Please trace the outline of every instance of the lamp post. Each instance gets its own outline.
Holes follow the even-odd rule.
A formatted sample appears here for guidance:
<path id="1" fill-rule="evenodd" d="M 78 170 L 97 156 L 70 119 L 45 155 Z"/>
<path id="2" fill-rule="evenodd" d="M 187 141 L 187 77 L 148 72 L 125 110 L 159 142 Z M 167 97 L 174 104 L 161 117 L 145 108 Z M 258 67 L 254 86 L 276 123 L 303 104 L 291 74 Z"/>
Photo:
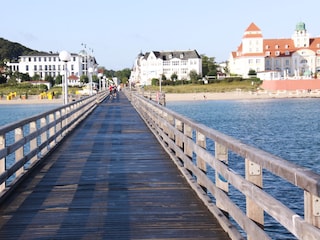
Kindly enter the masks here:
<path id="1" fill-rule="evenodd" d="M 103 75 L 102 73 L 98 73 L 99 83 L 99 88 L 98 88 L 100 92 L 102 89 Z"/>
<path id="2" fill-rule="evenodd" d="M 64 69 L 65 75 L 63 87 L 64 95 L 64 104 L 68 104 L 68 89 L 67 72 L 67 64 L 71 59 L 71 54 L 68 52 L 64 50 L 60 52 L 59 56 L 60 60 L 64 62 Z"/>
<path id="3" fill-rule="evenodd" d="M 89 76 L 89 85 L 90 83 L 89 87 L 90 95 L 91 97 L 93 95 L 92 80 L 93 68 L 91 67 L 88 68 Z"/>

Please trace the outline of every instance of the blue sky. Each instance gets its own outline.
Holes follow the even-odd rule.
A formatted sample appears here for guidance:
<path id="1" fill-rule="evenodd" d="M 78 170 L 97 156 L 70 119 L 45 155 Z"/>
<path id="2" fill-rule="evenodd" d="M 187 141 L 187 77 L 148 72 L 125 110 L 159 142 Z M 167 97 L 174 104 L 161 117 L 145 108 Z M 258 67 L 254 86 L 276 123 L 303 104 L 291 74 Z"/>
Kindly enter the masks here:
<path id="1" fill-rule="evenodd" d="M 118 70 L 125 68 L 131 68 L 136 57 L 140 52 L 181 50 L 196 49 L 199 54 L 204 54 L 210 57 L 215 57 L 217 62 L 228 60 L 230 52 L 235 50 L 240 43 L 245 29 L 253 22 L 260 28 L 265 38 L 290 38 L 298 22 L 305 22 L 307 30 L 312 37 L 320 36 L 320 2 L 316 0 L 293 1 L 289 0 L 271 0 L 267 1 L 249 0 L 145 0 L 48 0 L 1 0 L 1 20 L 0 37 L 16 42 L 35 50 L 57 52 L 64 50 L 77 54 L 83 48 L 81 44 L 85 43 L 87 48 L 91 48 L 99 64 L 109 69 Z"/>

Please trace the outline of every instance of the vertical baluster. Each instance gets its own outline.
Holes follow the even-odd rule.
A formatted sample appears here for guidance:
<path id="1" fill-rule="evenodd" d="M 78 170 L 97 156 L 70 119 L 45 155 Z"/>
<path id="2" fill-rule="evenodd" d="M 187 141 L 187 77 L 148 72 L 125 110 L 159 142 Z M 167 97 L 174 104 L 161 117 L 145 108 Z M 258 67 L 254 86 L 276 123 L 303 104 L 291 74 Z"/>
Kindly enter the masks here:
<path id="1" fill-rule="evenodd" d="M 175 128 L 181 132 L 183 132 L 183 125 L 182 121 L 181 121 L 177 119 L 175 121 Z M 182 137 L 178 137 L 176 134 L 175 139 L 176 145 L 182 149 L 183 149 L 183 142 L 181 138 Z"/>
<path id="2" fill-rule="evenodd" d="M 55 125 L 53 126 L 49 129 L 49 137 L 53 137 L 55 134 Z M 52 112 L 49 116 L 49 123 L 53 123 L 55 120 L 54 114 Z M 51 143 L 50 141 L 50 148 L 54 146 L 56 143 L 54 139 Z"/>
<path id="3" fill-rule="evenodd" d="M 305 220 L 309 223 L 319 228 L 320 228 L 320 200 L 319 196 L 316 196 L 310 193 L 311 192 L 304 191 L 304 210 Z"/>
<path id="4" fill-rule="evenodd" d="M 45 142 L 47 139 L 47 133 L 45 130 L 42 134 L 41 132 L 40 140 L 41 138 L 41 144 Z M 41 129 L 42 128 L 46 126 L 46 118 L 44 117 L 43 116 L 40 120 Z M 42 156 L 46 154 L 47 150 L 46 146 L 45 148 L 41 149 L 41 154 Z"/>
<path id="5" fill-rule="evenodd" d="M 261 166 L 253 162 L 246 158 L 245 161 L 245 176 L 248 181 L 256 185 L 261 188 L 263 187 L 262 169 Z M 248 197 L 246 197 L 246 208 L 247 216 L 254 221 L 262 228 L 263 228 L 264 224 L 264 213 L 263 209 L 258 206 L 253 200 Z M 248 240 L 255 239 L 255 236 L 248 236 Z"/>
<path id="6" fill-rule="evenodd" d="M 30 151 L 32 151 L 37 148 L 37 138 L 33 138 L 35 139 L 30 140 Z M 37 129 L 36 122 L 34 121 L 30 123 L 30 133 L 33 133 L 37 131 Z M 34 163 L 38 158 L 36 154 L 35 156 L 30 159 L 30 164 Z"/>
<path id="7" fill-rule="evenodd" d="M 192 128 L 188 125 L 184 124 L 184 135 L 191 139 L 192 139 L 193 135 L 193 133 Z M 184 153 L 191 158 L 192 158 L 193 154 L 192 147 L 189 147 L 187 142 L 184 142 Z"/>
<path id="8" fill-rule="evenodd" d="M 228 162 L 228 149 L 224 146 L 216 142 L 215 143 L 215 158 L 218 160 L 224 162 L 227 166 Z M 219 173 L 216 170 L 215 172 L 216 186 L 221 189 L 225 192 L 228 193 L 229 190 L 228 183 L 224 177 Z M 226 212 L 227 213 L 228 212 L 226 208 L 224 207 L 224 203 L 217 199 L 216 203 L 217 207 Z"/>
<path id="9" fill-rule="evenodd" d="M 16 162 L 20 161 L 23 157 L 24 156 L 24 152 L 23 145 L 15 151 L 15 162 Z M 23 138 L 23 127 L 21 126 L 15 129 L 15 143 Z M 24 169 L 22 166 L 20 169 L 16 171 L 16 178 L 17 178 L 23 173 Z"/>
<path id="10" fill-rule="evenodd" d="M 5 149 L 6 146 L 5 135 L 0 135 L 0 150 Z M 0 159 L 0 174 L 4 173 L 5 169 L 5 165 L 6 159 L 5 157 Z M 5 182 L 0 185 L 0 192 L 2 192 L 5 188 Z"/>

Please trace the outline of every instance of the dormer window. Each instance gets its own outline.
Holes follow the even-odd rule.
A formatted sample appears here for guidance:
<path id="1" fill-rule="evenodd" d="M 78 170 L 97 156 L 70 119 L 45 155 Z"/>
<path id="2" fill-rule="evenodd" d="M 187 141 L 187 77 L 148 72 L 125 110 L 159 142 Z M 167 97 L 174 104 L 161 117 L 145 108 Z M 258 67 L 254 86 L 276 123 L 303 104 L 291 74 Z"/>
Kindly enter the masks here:
<path id="1" fill-rule="evenodd" d="M 184 54 L 182 52 L 180 55 L 181 60 L 182 59 L 184 58 Z"/>
<path id="2" fill-rule="evenodd" d="M 267 51 L 266 54 L 266 56 L 270 56 L 270 51 Z"/>
<path id="3" fill-rule="evenodd" d="M 278 49 L 279 49 L 279 45 L 275 45 L 275 48 Z"/>
<path id="4" fill-rule="evenodd" d="M 289 45 L 286 44 L 285 47 L 287 50 L 289 47 Z"/>
<path id="5" fill-rule="evenodd" d="M 267 46 L 266 44 L 265 49 L 269 49 L 270 48 L 268 44 Z"/>
<path id="6" fill-rule="evenodd" d="M 279 56 L 280 55 L 280 51 L 275 51 L 275 56 Z"/>
<path id="7" fill-rule="evenodd" d="M 171 53 L 169 55 L 169 59 L 173 59 L 171 58 L 173 57 Z"/>
<path id="8" fill-rule="evenodd" d="M 290 53 L 289 51 L 285 51 L 285 55 L 287 56 L 291 54 Z"/>

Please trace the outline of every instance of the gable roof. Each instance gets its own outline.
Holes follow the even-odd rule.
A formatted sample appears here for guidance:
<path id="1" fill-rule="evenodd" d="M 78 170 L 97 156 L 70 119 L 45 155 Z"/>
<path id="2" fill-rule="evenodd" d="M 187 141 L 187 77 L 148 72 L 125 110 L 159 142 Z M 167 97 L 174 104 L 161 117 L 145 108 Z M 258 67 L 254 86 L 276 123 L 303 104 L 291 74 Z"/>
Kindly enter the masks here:
<path id="1" fill-rule="evenodd" d="M 262 33 L 260 29 L 256 24 L 252 22 L 245 31 L 244 34 L 243 38 L 263 38 Z"/>
<path id="2" fill-rule="evenodd" d="M 183 60 L 193 59 L 196 58 L 200 59 L 201 58 L 197 51 L 195 50 L 189 50 L 185 51 L 154 51 L 145 53 L 143 58 L 146 59 L 148 58 L 151 53 L 155 55 L 156 57 L 161 59 L 165 61 L 168 60 L 176 58 Z"/>

